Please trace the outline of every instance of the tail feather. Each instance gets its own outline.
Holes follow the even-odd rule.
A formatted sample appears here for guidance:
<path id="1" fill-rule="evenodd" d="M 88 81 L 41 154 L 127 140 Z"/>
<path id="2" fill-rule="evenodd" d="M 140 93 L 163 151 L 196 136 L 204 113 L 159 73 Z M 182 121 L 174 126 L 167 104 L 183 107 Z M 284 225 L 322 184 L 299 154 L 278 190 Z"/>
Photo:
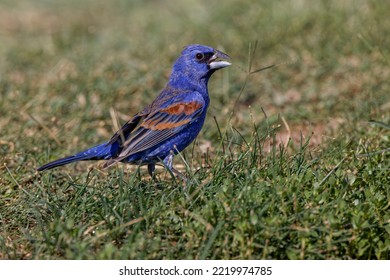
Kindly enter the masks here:
<path id="1" fill-rule="evenodd" d="M 90 160 L 95 160 L 108 159 L 112 157 L 112 150 L 113 146 L 111 145 L 107 145 L 107 143 L 104 143 L 91 148 L 77 154 L 50 162 L 42 166 L 37 169 L 38 171 L 42 171 L 54 168 L 60 166 L 79 161 Z"/>

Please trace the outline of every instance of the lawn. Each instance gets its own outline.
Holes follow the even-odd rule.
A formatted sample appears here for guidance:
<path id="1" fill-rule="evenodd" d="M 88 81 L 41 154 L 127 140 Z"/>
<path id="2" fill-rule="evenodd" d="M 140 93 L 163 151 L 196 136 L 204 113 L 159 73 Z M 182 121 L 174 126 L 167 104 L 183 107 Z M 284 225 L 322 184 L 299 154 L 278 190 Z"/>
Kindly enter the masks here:
<path id="1" fill-rule="evenodd" d="M 7 259 L 390 259 L 390 1 L 361 0 L 315 1 L 304 0 L 262 1 L 149 1 L 1 0 L 0 8 L 0 258 Z M 157 183 L 149 177 L 144 167 L 120 165 L 104 170 L 101 162 L 81 162 L 38 174 L 35 168 L 51 160 L 71 154 L 105 141 L 132 116 L 153 100 L 166 83 L 173 63 L 184 46 L 195 43 L 210 45 L 229 54 L 233 65 L 214 74 L 209 84 L 211 103 L 205 125 L 197 140 L 175 159 L 175 165 L 189 178 L 186 183 L 174 178 L 163 168 L 158 169 Z"/>

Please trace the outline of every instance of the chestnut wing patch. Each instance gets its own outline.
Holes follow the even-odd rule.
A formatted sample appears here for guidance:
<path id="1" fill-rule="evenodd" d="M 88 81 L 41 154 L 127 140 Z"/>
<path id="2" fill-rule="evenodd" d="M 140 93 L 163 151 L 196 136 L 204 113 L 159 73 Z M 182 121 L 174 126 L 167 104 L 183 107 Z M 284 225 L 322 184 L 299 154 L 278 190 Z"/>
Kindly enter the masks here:
<path id="1" fill-rule="evenodd" d="M 169 114 L 178 115 L 183 114 L 183 113 L 188 116 L 189 115 L 191 115 L 196 111 L 202 107 L 202 104 L 196 101 L 193 101 L 189 102 L 183 102 L 174 104 L 169 106 L 161 111 L 161 112 L 165 112 Z"/>
<path id="2" fill-rule="evenodd" d="M 199 102 L 195 101 L 189 102 L 182 102 L 171 105 L 166 108 L 162 109 L 152 116 L 147 118 L 142 122 L 140 126 L 147 129 L 156 130 L 160 130 L 171 129 L 183 126 L 191 121 L 195 112 L 199 111 L 202 108 L 203 104 Z"/>

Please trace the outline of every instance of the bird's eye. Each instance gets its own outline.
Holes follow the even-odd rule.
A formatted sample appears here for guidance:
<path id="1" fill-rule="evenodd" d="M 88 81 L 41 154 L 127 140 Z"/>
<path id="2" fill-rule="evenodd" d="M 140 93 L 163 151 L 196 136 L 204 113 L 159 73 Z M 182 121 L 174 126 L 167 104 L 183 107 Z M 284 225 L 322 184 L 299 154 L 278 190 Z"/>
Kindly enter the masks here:
<path id="1" fill-rule="evenodd" d="M 199 62 L 200 61 L 204 58 L 204 54 L 202 53 L 198 53 L 196 54 L 196 58 Z"/>

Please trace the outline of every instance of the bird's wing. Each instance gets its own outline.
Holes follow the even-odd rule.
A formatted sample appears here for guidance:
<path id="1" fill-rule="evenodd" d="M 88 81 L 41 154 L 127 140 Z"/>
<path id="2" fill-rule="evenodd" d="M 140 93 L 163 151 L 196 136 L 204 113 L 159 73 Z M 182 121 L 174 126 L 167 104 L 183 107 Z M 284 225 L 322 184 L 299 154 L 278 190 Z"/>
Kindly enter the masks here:
<path id="1" fill-rule="evenodd" d="M 127 136 L 122 145 L 122 149 L 118 156 L 107 162 L 104 167 L 107 167 L 136 153 L 146 150 L 155 146 L 174 136 L 175 135 L 189 124 L 198 118 L 205 108 L 205 102 L 202 96 L 198 92 L 193 92 L 175 96 L 171 101 L 151 109 L 149 113 L 138 121 L 138 126 L 135 128 L 132 123 L 128 124 L 128 125 L 132 130 Z M 117 140 L 119 136 L 115 136 Z"/>

